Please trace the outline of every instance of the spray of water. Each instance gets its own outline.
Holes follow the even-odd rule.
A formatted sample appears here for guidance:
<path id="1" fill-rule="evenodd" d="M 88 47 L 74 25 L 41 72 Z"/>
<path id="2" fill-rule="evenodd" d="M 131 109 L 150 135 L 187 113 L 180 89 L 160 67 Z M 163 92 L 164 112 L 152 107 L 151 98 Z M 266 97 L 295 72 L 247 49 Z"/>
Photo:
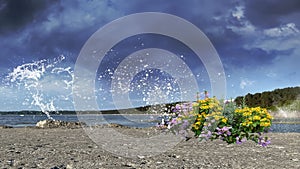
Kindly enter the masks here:
<path id="1" fill-rule="evenodd" d="M 71 67 L 60 67 L 60 65 L 65 58 L 62 54 L 60 56 L 51 60 L 46 60 L 46 59 L 30 63 L 26 63 L 16 67 L 10 72 L 6 78 L 12 86 L 16 86 L 20 89 L 21 88 L 25 89 L 27 96 L 22 105 L 37 106 L 43 113 L 47 115 L 48 119 L 55 120 L 50 116 L 50 112 L 57 112 L 57 107 L 54 103 L 62 99 L 65 100 L 70 100 L 71 92 L 68 94 L 60 94 L 53 92 L 54 87 L 58 86 L 62 89 L 64 89 L 64 93 L 69 91 L 71 89 L 74 76 Z M 54 82 L 48 79 L 59 77 L 61 78 L 58 80 L 54 80 Z"/>
<path id="2" fill-rule="evenodd" d="M 298 98 L 291 103 L 291 104 L 280 107 L 277 107 L 277 112 L 276 116 L 278 116 L 280 118 L 300 118 L 300 98 L 298 95 Z"/>

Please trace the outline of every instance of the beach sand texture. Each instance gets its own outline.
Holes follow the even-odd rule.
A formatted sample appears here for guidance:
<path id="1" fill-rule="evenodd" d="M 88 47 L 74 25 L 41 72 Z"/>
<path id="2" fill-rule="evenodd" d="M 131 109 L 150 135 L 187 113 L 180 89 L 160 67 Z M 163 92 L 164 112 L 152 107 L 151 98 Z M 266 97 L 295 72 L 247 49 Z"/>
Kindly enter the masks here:
<path id="1" fill-rule="evenodd" d="M 36 128 L 9 128 L 5 129 L 0 129 L 0 168 L 65 168 L 69 169 L 74 168 L 86 168 L 90 169 L 103 168 L 296 168 L 300 168 L 300 133 L 270 133 L 266 134 L 272 139 L 272 144 L 265 148 L 259 146 L 249 140 L 241 145 L 228 145 L 224 142 L 220 141 L 215 141 L 199 142 L 195 137 L 187 141 L 182 141 L 172 149 L 159 155 L 150 157 L 142 156 L 137 156 L 134 158 L 127 158 L 113 154 L 102 149 L 100 145 L 95 144 L 87 135 L 82 128 L 73 129 L 63 128 L 40 129 Z M 135 135 L 136 132 L 141 133 L 149 133 L 161 132 L 151 129 L 117 128 L 119 132 Z"/>

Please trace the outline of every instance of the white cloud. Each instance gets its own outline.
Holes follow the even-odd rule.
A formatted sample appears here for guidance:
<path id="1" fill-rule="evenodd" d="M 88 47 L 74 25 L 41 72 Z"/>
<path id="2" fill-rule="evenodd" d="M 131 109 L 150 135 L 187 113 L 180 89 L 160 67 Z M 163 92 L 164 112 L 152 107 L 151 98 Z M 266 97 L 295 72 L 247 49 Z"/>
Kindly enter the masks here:
<path id="1" fill-rule="evenodd" d="M 235 8 L 236 9 L 232 11 L 232 16 L 238 19 L 239 20 L 242 18 L 244 18 L 244 7 L 243 6 L 239 6 Z"/>
<path id="2" fill-rule="evenodd" d="M 247 21 L 242 21 L 243 26 L 237 26 L 229 25 L 226 27 L 230 29 L 234 32 L 241 35 L 245 35 L 255 33 L 256 28 L 249 22 Z"/>
<path id="3" fill-rule="evenodd" d="M 270 72 L 265 75 L 268 77 L 273 78 L 277 76 L 277 74 L 273 72 Z"/>
<path id="4" fill-rule="evenodd" d="M 300 32 L 299 30 L 294 23 L 288 23 L 288 24 L 278 27 L 274 28 L 266 29 L 263 31 L 265 35 L 269 36 L 270 37 L 283 37 L 296 35 Z"/>
<path id="5" fill-rule="evenodd" d="M 243 89 L 248 86 L 250 86 L 254 84 L 255 82 L 256 81 L 252 81 L 247 79 L 242 79 L 240 83 L 240 88 Z"/>
<path id="6" fill-rule="evenodd" d="M 244 36 L 245 35 L 254 33 L 256 30 L 255 26 L 248 21 L 246 17 L 245 19 L 244 12 L 245 8 L 242 6 L 236 6 L 231 12 L 231 17 L 236 18 L 239 23 L 239 25 L 228 24 L 227 27 L 228 28 L 232 30 L 232 31 L 236 33 Z"/>
<path id="7" fill-rule="evenodd" d="M 270 51 L 281 51 L 293 49 L 298 49 L 300 44 L 300 32 L 299 30 L 294 23 L 290 23 L 280 27 L 272 28 L 263 30 L 255 35 L 256 39 L 256 40 L 243 46 L 247 49 L 255 48 L 259 48 L 269 52 Z"/>
<path id="8" fill-rule="evenodd" d="M 50 13 L 47 18 L 41 25 L 40 29 L 50 32 L 54 29 L 59 29 L 77 31 L 83 29 L 87 27 L 92 27 L 96 24 L 109 21 L 121 15 L 121 12 L 110 6 L 108 6 L 106 1 L 87 1 L 75 0 L 70 3 L 67 1 L 63 1 L 53 6 L 49 9 Z M 62 8 L 64 10 L 57 10 Z"/>

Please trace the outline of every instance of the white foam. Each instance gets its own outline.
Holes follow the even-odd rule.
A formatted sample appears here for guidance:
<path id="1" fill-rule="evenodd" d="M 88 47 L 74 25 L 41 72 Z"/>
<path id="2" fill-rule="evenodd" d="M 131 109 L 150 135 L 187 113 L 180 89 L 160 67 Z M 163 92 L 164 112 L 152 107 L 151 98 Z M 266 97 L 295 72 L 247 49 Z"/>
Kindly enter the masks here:
<path id="1" fill-rule="evenodd" d="M 44 114 L 46 114 L 49 119 L 54 119 L 50 116 L 50 112 L 56 112 L 57 108 L 54 103 L 60 99 L 69 100 L 71 93 L 68 95 L 58 95 L 54 97 L 49 97 L 45 88 L 46 85 L 56 85 L 48 81 L 42 81 L 50 77 L 59 77 L 60 84 L 64 84 L 64 89 L 71 90 L 74 76 L 73 75 L 73 71 L 71 67 L 64 67 L 58 64 L 65 60 L 65 56 L 61 55 L 60 56 L 51 60 L 47 60 L 45 59 L 37 61 L 30 63 L 26 63 L 21 65 L 14 68 L 12 72 L 10 72 L 6 78 L 10 83 L 11 85 L 18 86 L 18 88 L 23 88 L 29 93 L 29 97 L 24 100 L 23 105 L 28 105 L 28 102 L 30 107 L 35 106 L 39 108 Z"/>

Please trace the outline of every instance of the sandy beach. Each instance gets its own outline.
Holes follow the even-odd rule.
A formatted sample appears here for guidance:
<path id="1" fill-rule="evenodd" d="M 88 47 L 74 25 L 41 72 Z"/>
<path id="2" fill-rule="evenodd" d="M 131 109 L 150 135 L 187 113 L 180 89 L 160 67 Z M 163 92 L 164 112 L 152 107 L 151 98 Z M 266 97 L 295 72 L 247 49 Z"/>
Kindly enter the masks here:
<path id="1" fill-rule="evenodd" d="M 91 169 L 98 168 L 300 168 L 300 133 L 270 133 L 266 134 L 272 139 L 272 144 L 267 147 L 262 147 L 257 145 L 253 142 L 249 141 L 241 145 L 228 145 L 224 142 L 220 141 L 215 141 L 199 142 L 195 137 L 187 141 L 182 141 L 170 150 L 155 156 L 138 156 L 131 158 L 124 157 L 107 151 L 91 140 L 82 128 L 68 129 L 70 128 L 48 128 L 44 129 L 34 128 L 2 128 L 0 131 L 0 164 L 1 168 L 51 168 L 55 169 L 62 168 L 87 168 Z M 122 132 L 128 135 L 134 135 L 143 133 L 154 134 L 160 132 L 151 128 L 146 129 L 124 128 L 119 127 L 117 132 Z"/>

